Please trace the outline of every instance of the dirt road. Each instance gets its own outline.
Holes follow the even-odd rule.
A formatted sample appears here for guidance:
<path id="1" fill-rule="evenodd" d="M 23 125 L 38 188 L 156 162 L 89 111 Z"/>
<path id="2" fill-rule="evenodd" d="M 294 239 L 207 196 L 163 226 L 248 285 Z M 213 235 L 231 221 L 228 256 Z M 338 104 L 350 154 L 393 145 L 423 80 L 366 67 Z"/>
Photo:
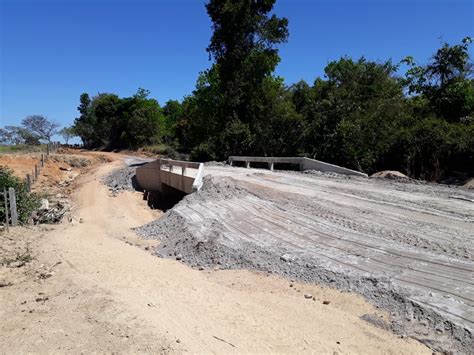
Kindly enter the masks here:
<path id="1" fill-rule="evenodd" d="M 35 259 L 22 268 L 9 269 L 2 268 L 0 278 L 11 279 L 12 285 L 0 288 L 0 353 L 68 351 L 83 352 L 134 352 L 138 351 L 157 352 L 315 352 L 406 353 L 429 353 L 428 349 L 414 340 L 400 338 L 388 331 L 362 320 L 362 316 L 383 327 L 389 316 L 370 305 L 359 296 L 330 289 L 288 281 L 277 277 L 243 271 L 200 271 L 189 267 L 178 261 L 158 258 L 146 250 L 155 242 L 138 239 L 130 229 L 156 219 L 158 214 L 147 209 L 139 194 L 128 192 L 112 198 L 100 181 L 100 177 L 121 163 L 118 161 L 101 166 L 96 172 L 80 178 L 75 199 L 77 206 L 74 214 L 81 223 L 29 230 L 20 230 L 12 235 L 10 242 L 17 242 L 13 239 L 29 238 Z"/>
<path id="2" fill-rule="evenodd" d="M 181 254 L 190 265 L 221 265 L 225 268 L 248 268 L 268 271 L 310 282 L 320 282 L 362 294 L 376 304 L 392 312 L 395 327 L 399 333 L 413 336 L 439 350 L 471 351 L 473 346 L 474 312 L 474 194 L 467 190 L 413 182 L 408 183 L 320 174 L 307 174 L 266 170 L 208 166 L 205 170 L 207 177 L 199 194 L 188 196 L 162 219 L 139 230 L 143 236 L 164 240 L 159 249 L 162 256 Z"/>

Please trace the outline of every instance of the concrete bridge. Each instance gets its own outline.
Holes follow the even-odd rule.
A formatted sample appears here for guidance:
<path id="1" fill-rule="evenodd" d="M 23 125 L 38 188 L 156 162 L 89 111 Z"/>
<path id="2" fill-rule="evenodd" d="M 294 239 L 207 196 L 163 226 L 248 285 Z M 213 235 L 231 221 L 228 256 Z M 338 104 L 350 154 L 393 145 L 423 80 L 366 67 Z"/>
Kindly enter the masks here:
<path id="1" fill-rule="evenodd" d="M 172 188 L 187 194 L 191 193 L 200 189 L 202 185 L 203 172 L 204 164 L 202 163 L 172 160 L 159 158 L 136 169 L 136 179 L 140 187 L 149 192 L 163 192 Z M 252 163 L 264 163 L 268 164 L 269 169 L 273 170 L 275 164 L 288 164 L 297 165 L 301 171 L 308 170 L 316 170 L 324 172 L 332 172 L 340 174 L 353 175 L 367 177 L 364 173 L 315 160 L 303 157 L 257 157 L 229 156 L 229 164 L 234 166 L 236 162 L 243 162 L 248 169 Z"/>
<path id="2" fill-rule="evenodd" d="M 297 165 L 300 171 L 311 170 L 315 170 L 323 172 L 332 172 L 340 174 L 362 176 L 367 178 L 367 174 L 357 171 L 335 165 L 304 157 L 259 157 L 237 156 L 231 156 L 228 158 L 230 165 L 235 165 L 235 162 L 243 162 L 247 168 L 250 168 L 251 163 L 267 163 L 270 170 L 274 170 L 274 164 L 286 164 Z"/>
<path id="3" fill-rule="evenodd" d="M 170 187 L 188 194 L 193 192 L 199 190 L 202 185 L 203 165 L 202 163 L 179 161 L 161 158 L 144 165 L 136 169 L 136 179 L 140 187 L 149 192 L 161 192 L 168 187 Z"/>

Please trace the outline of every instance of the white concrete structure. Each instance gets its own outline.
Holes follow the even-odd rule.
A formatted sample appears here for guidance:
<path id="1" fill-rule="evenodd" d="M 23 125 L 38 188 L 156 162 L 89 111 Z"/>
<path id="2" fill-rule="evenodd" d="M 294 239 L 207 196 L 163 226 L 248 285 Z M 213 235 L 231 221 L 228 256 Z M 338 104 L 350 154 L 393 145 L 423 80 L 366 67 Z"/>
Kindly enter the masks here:
<path id="1" fill-rule="evenodd" d="M 163 191 L 163 185 L 188 193 L 199 190 L 202 185 L 203 165 L 202 163 L 179 161 L 167 159 L 158 159 L 136 169 L 136 175 L 137 181 L 140 187 L 147 191 Z"/>
<path id="2" fill-rule="evenodd" d="M 244 162 L 246 167 L 249 168 L 251 163 L 267 163 L 270 170 L 273 170 L 275 163 L 291 164 L 298 165 L 301 171 L 308 170 L 317 170 L 323 172 L 332 172 L 340 174 L 362 176 L 367 178 L 367 174 L 335 165 L 304 157 L 257 157 L 235 156 L 230 156 L 228 160 L 232 166 L 235 162 Z"/>

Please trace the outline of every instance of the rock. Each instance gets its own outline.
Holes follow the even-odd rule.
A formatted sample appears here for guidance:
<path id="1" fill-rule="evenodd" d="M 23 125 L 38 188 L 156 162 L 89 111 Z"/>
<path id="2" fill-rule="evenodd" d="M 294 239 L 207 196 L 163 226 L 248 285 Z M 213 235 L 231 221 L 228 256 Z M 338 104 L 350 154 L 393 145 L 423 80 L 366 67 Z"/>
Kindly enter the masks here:
<path id="1" fill-rule="evenodd" d="M 289 254 L 284 254 L 280 256 L 280 259 L 285 262 L 291 262 L 294 258 Z"/>
<path id="2" fill-rule="evenodd" d="M 305 299 L 310 299 L 314 297 L 310 294 L 304 294 Z"/>
<path id="3" fill-rule="evenodd" d="M 26 263 L 23 261 L 15 261 L 11 263 L 8 265 L 12 268 L 19 268 L 25 265 Z"/>
<path id="4" fill-rule="evenodd" d="M 80 218 L 79 220 L 79 224 L 80 222 L 81 224 L 84 223 L 84 219 L 82 218 Z"/>
<path id="5" fill-rule="evenodd" d="M 324 304 L 322 305 L 328 305 L 332 302 L 328 300 L 324 300 L 322 303 Z"/>
<path id="6" fill-rule="evenodd" d="M 42 210 L 48 210 L 50 208 L 49 205 L 49 201 L 46 199 L 41 199 L 41 205 L 39 209 Z"/>
<path id="7" fill-rule="evenodd" d="M 182 254 L 178 254 L 177 256 L 176 254 L 176 260 L 182 260 L 183 257 Z"/>

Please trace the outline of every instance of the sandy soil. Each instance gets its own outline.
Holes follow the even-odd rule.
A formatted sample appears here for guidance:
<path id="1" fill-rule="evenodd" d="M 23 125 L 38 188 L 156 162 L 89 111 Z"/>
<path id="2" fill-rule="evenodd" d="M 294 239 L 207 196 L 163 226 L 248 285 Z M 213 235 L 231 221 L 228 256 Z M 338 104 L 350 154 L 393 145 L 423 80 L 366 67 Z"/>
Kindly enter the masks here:
<path id="1" fill-rule="evenodd" d="M 81 174 L 90 170 L 94 165 L 111 160 L 116 159 L 116 156 L 106 153 L 86 152 L 70 149 L 61 149 L 50 155 L 45 161 L 37 181 L 32 184 L 32 191 L 38 192 L 55 193 L 59 192 L 66 193 L 72 192 L 70 188 L 71 182 Z M 5 166 L 12 170 L 14 175 L 24 180 L 27 174 L 33 176 L 35 167 L 40 165 L 41 157 L 41 153 L 25 153 L 21 154 L 4 154 L 0 155 L 0 166 Z"/>
<path id="2" fill-rule="evenodd" d="M 121 163 L 117 161 L 100 167 L 95 173 L 79 178 L 75 200 L 77 204 L 75 214 L 82 223 L 30 229 L 18 229 L 8 236 L 8 244 L 17 252 L 26 245 L 35 259 L 20 267 L 2 266 L 0 276 L 3 285 L 0 289 L 0 353 L 65 351 L 86 352 L 141 352 L 294 352 L 429 353 L 428 348 L 413 340 L 401 338 L 384 329 L 388 315 L 370 305 L 358 296 L 312 285 L 300 284 L 272 276 L 245 271 L 197 271 L 177 261 L 157 258 L 146 251 L 156 242 L 139 240 L 130 229 L 158 218 L 156 212 L 148 210 L 139 193 L 126 192 L 112 198 L 100 181 L 101 176 Z M 375 326 L 360 317 L 380 325 Z M 2 251 L 2 256 L 12 252 Z"/>

